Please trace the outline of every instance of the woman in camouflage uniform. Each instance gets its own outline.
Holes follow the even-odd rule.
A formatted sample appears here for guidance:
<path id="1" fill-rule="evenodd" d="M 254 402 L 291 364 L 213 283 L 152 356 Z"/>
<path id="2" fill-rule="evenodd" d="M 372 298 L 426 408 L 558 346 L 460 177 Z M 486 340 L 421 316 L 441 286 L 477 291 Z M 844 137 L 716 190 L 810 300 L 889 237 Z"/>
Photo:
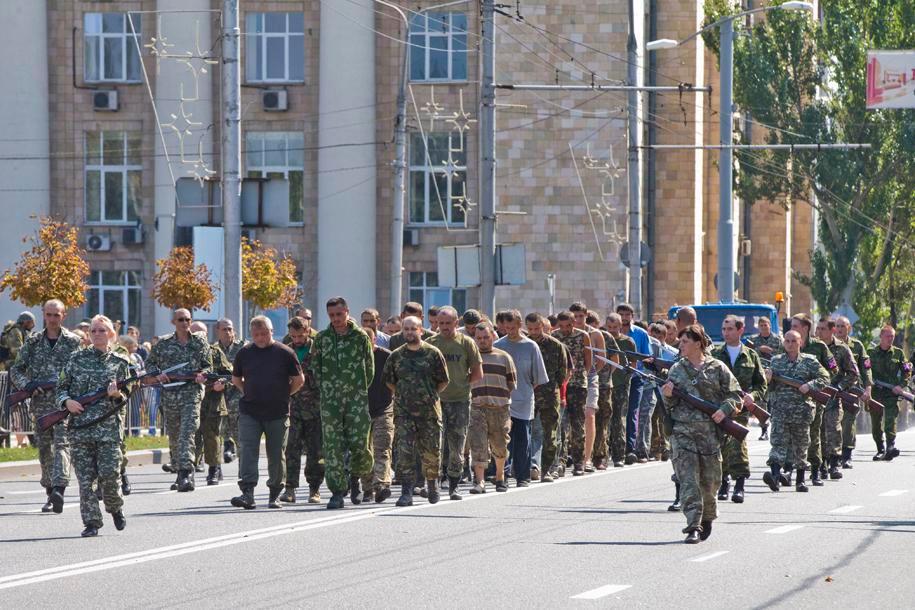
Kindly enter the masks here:
<path id="1" fill-rule="evenodd" d="M 717 490 L 721 480 L 720 432 L 716 425 L 737 411 L 740 400 L 740 384 L 725 364 L 705 353 L 710 342 L 701 325 L 691 324 L 679 332 L 681 359 L 670 370 L 667 382 L 661 389 L 672 425 L 671 442 L 673 467 L 680 485 L 680 498 L 687 521 L 685 542 L 691 544 L 707 539 L 711 533 L 713 520 L 717 517 Z M 677 389 L 720 406 L 711 417 L 692 407 L 673 393 Z"/>
<path id="2" fill-rule="evenodd" d="M 116 383 L 129 377 L 129 359 L 111 349 L 117 336 L 113 324 L 107 317 L 99 315 L 92 319 L 89 331 L 92 347 L 74 352 L 62 371 L 57 387 L 56 402 L 59 407 L 67 409 L 72 415 L 68 425 L 68 433 L 73 463 L 80 490 L 80 508 L 84 526 L 83 537 L 96 536 L 103 523 L 93 483 L 97 480 L 103 495 L 106 511 L 112 514 L 116 529 L 123 530 L 127 523 L 122 511 L 123 498 L 119 484 L 122 436 L 124 427 L 124 408 L 110 412 L 119 405 L 125 405 L 130 389 L 119 390 Z M 97 391 L 107 385 L 107 398 L 85 406 L 73 399 Z"/>

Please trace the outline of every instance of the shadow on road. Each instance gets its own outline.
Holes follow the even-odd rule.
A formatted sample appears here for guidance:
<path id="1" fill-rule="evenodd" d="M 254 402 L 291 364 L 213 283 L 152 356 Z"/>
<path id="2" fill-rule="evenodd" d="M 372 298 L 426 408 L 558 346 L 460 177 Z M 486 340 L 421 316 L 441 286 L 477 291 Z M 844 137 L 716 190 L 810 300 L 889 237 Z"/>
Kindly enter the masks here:
<path id="1" fill-rule="evenodd" d="M 594 545 L 601 546 L 654 546 L 683 545 L 682 541 L 660 541 L 646 542 L 624 541 L 567 541 L 567 542 L 554 543 L 563 546 L 590 546 Z"/>

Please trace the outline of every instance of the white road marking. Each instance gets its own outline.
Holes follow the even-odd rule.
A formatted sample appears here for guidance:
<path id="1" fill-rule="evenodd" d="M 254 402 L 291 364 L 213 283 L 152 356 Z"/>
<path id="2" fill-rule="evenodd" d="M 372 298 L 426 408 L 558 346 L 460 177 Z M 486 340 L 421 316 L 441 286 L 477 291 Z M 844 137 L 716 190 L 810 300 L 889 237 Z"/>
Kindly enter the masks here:
<path id="1" fill-rule="evenodd" d="M 857 505 L 847 505 L 841 506 L 827 512 L 831 513 L 838 514 L 843 514 L 850 513 L 863 508 L 863 506 Z"/>
<path id="2" fill-rule="evenodd" d="M 786 533 L 800 529 L 805 526 L 801 524 L 792 524 L 778 527 L 767 531 L 764 533 L 771 534 L 782 534 Z"/>
<path id="3" fill-rule="evenodd" d="M 689 560 L 691 562 L 703 562 L 711 560 L 729 553 L 729 551 L 725 550 L 723 551 L 714 552 L 699 556 Z"/>
<path id="4" fill-rule="evenodd" d="M 908 490 L 895 489 L 879 494 L 880 497 L 893 497 L 902 495 L 908 492 Z"/>
<path id="5" fill-rule="evenodd" d="M 633 585 L 607 585 L 572 596 L 571 599 L 577 599 L 596 600 L 622 591 L 631 588 Z"/>
<path id="6" fill-rule="evenodd" d="M 40 490 L 18 491 L 14 491 L 6 492 L 0 495 L 21 495 L 40 494 L 47 493 L 42 489 Z"/>

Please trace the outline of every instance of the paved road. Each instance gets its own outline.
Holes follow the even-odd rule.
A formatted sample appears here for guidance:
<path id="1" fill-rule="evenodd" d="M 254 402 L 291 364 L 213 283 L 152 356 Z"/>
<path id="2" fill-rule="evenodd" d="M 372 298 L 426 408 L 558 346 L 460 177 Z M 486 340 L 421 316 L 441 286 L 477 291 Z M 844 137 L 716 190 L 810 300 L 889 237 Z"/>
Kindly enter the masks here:
<path id="1" fill-rule="evenodd" d="M 133 468 L 134 493 L 127 499 L 128 528 L 118 533 L 108 520 L 98 539 L 81 539 L 78 509 L 71 490 L 63 516 L 38 513 L 43 493 L 33 480 L 4 480 L 0 470 L 0 604 L 5 607 L 26 607 L 55 599 L 73 608 L 126 607 L 326 606 L 353 607 L 433 604 L 517 607 L 562 607 L 584 605 L 657 608 L 762 607 L 822 608 L 826 605 L 907 608 L 915 597 L 915 579 L 911 575 L 915 551 L 915 451 L 909 450 L 892 463 L 872 463 L 873 441 L 861 436 L 854 470 L 843 480 L 801 495 L 788 490 L 773 495 L 761 480 L 768 443 L 750 442 L 754 471 L 743 506 L 724 502 L 711 539 L 698 545 L 682 545 L 684 518 L 665 511 L 672 497 L 669 463 L 649 463 L 546 484 L 429 505 L 420 499 L 413 508 L 396 509 L 390 501 L 329 512 L 322 506 L 299 505 L 279 510 L 242 511 L 229 506 L 237 464 L 227 466 L 225 484 L 184 494 L 166 491 L 172 479 L 153 464 Z M 915 447 L 915 433 L 905 432 L 897 443 L 903 448 Z M 257 501 L 267 504 L 263 485 Z"/>

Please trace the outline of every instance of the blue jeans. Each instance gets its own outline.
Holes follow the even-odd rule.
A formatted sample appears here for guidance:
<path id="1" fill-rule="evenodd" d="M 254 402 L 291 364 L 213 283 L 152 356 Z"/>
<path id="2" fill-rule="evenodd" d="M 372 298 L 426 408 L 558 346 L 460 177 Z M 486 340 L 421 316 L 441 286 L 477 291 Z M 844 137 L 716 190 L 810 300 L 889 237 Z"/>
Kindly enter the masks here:
<path id="1" fill-rule="evenodd" d="M 531 423 L 531 460 L 532 466 L 536 466 L 539 470 L 543 444 L 543 427 L 540 418 L 535 416 Z"/>
<path id="2" fill-rule="evenodd" d="M 524 420 L 511 417 L 511 424 L 510 441 L 508 446 L 509 460 L 511 461 L 516 481 L 530 481 L 531 477 L 531 452 L 530 448 L 531 438 L 531 420 Z"/>
<path id="3" fill-rule="evenodd" d="M 636 448 L 636 453 L 639 457 L 643 457 L 647 458 L 650 450 L 652 429 L 652 416 L 656 406 L 656 390 L 652 387 L 643 388 L 639 411 L 639 423 L 638 438 Z"/>
<path id="4" fill-rule="evenodd" d="M 636 375 L 632 376 L 630 385 L 629 404 L 626 420 L 626 453 L 635 453 L 638 446 L 638 434 L 639 412 L 644 384 L 642 378 Z"/>

